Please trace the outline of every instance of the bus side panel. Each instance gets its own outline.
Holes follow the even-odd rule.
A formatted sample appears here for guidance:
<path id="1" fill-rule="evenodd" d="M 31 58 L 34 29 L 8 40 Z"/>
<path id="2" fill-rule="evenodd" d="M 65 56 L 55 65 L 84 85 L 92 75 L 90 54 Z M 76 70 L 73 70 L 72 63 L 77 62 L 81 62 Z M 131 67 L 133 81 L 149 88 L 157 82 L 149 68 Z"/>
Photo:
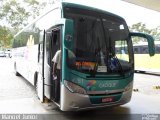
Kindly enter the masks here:
<path id="1" fill-rule="evenodd" d="M 14 63 L 16 63 L 16 69 L 18 73 L 19 73 L 33 85 L 34 85 L 34 77 L 36 70 L 37 72 L 38 65 L 37 67 L 38 55 L 38 45 L 34 45 L 29 47 L 28 46 L 26 47 L 16 48 L 14 51 Z"/>

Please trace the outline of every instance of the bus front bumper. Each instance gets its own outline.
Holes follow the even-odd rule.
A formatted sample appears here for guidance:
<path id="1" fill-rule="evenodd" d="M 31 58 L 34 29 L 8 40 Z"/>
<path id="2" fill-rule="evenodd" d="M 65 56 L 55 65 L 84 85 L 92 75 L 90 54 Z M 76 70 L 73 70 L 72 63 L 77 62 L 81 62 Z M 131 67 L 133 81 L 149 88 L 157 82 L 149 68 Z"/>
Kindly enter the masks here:
<path id="1" fill-rule="evenodd" d="M 121 97 L 118 101 L 114 102 L 106 103 L 96 104 L 92 104 L 90 100 L 89 95 L 86 95 L 75 93 L 70 92 L 63 84 L 61 87 L 61 94 L 60 109 L 63 111 L 78 111 L 92 109 L 108 107 L 121 105 L 126 103 L 130 101 L 132 93 L 132 89 L 130 89 L 127 91 L 123 92 Z"/>

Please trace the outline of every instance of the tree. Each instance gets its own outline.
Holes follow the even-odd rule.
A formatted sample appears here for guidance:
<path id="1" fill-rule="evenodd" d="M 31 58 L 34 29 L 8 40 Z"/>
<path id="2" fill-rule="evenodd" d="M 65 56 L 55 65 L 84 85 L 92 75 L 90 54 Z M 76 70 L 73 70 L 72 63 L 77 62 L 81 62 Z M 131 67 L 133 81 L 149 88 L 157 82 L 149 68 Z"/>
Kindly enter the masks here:
<path id="1" fill-rule="evenodd" d="M 34 18 L 39 15 L 39 13 L 40 9 L 45 8 L 43 7 L 47 4 L 43 3 L 39 3 L 38 1 L 34 0 L 22 0 L 24 1 L 20 0 L 3 0 L 0 2 L 2 2 L 0 6 L 1 9 L 0 14 L 0 18 L 1 20 L 5 20 L 7 24 L 8 25 L 12 27 L 16 30 L 17 30 L 17 31 L 21 29 L 28 24 L 28 20 L 30 17 L 30 19 Z"/>
<path id="2" fill-rule="evenodd" d="M 157 27 L 152 29 L 148 29 L 145 24 L 144 24 L 140 22 L 135 24 L 133 24 L 130 28 L 129 26 L 130 31 L 135 32 L 140 32 L 148 34 L 154 37 L 155 40 L 160 40 L 160 26 Z M 142 39 L 138 39 L 140 38 L 136 37 L 133 39 L 133 43 L 138 43 L 139 42 L 144 40 Z"/>
<path id="3" fill-rule="evenodd" d="M 10 48 L 11 46 L 11 41 L 13 37 L 13 36 L 8 28 L 4 27 L 5 26 L 0 26 L 0 47 L 3 48 Z"/>
<path id="4" fill-rule="evenodd" d="M 151 35 L 155 37 L 153 38 L 158 41 L 160 41 L 160 26 L 159 26 L 154 29 L 152 29 Z"/>
<path id="5" fill-rule="evenodd" d="M 35 17 L 39 15 L 39 13 L 40 9 L 44 8 L 46 4 L 45 2 L 40 3 L 36 0 L 4 0 L 0 0 L 0 10 L 1 8 L 0 15 L 0 20 L 4 22 L 2 23 L 6 23 L 4 24 L 6 25 L 0 26 L 0 45 L 4 47 L 9 47 L 11 43 L 11 40 L 13 36 L 8 28 L 9 28 L 13 29 L 12 33 L 16 33 L 21 29 L 28 24 L 28 20 L 30 19 L 34 19 Z M 0 25 L 2 25 L 1 23 Z"/>

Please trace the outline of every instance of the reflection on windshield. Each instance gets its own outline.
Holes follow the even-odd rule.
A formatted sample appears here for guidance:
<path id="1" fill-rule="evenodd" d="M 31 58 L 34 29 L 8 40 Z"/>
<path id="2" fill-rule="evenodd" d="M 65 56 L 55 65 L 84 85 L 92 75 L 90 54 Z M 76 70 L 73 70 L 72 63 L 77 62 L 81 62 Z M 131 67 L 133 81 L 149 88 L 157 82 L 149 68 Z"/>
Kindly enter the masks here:
<path id="1" fill-rule="evenodd" d="M 119 18 L 115 17 L 108 16 L 103 14 L 103 15 L 97 13 L 92 11 L 88 11 L 71 8 L 67 8 L 66 10 L 65 8 L 65 17 L 74 21 L 74 39 L 73 46 L 74 46 L 72 51 L 75 55 L 75 60 L 74 62 L 70 62 L 69 66 L 71 66 L 75 69 L 84 72 L 88 71 L 89 72 L 93 71 L 96 72 L 104 73 L 123 72 L 131 69 L 132 67 L 130 59 L 131 56 L 130 53 L 131 50 L 129 50 L 128 43 L 129 38 L 128 37 L 128 30 L 124 21 Z"/>

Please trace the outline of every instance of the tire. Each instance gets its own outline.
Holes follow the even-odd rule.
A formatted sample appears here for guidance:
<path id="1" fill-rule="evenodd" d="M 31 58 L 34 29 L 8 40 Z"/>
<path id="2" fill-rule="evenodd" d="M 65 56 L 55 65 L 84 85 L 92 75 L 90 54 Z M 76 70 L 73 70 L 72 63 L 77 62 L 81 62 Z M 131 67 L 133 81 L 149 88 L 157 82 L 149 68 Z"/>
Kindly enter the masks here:
<path id="1" fill-rule="evenodd" d="M 37 77 L 38 79 L 38 73 L 36 72 L 34 76 L 34 81 L 35 91 L 36 99 L 37 97 L 40 101 L 40 98 L 38 96 L 38 82 Z"/>
<path id="2" fill-rule="evenodd" d="M 34 77 L 34 86 L 36 86 L 37 82 L 38 72 L 35 72 Z"/>
<path id="3" fill-rule="evenodd" d="M 36 81 L 35 87 L 35 91 L 37 96 L 38 96 L 38 83 Z"/>
<path id="4" fill-rule="evenodd" d="M 15 75 L 17 76 L 21 76 L 16 70 Z"/>
<path id="5" fill-rule="evenodd" d="M 16 77 L 17 76 L 21 76 L 17 71 L 16 67 L 17 69 L 16 64 L 15 62 L 14 64 L 14 68 Z"/>

